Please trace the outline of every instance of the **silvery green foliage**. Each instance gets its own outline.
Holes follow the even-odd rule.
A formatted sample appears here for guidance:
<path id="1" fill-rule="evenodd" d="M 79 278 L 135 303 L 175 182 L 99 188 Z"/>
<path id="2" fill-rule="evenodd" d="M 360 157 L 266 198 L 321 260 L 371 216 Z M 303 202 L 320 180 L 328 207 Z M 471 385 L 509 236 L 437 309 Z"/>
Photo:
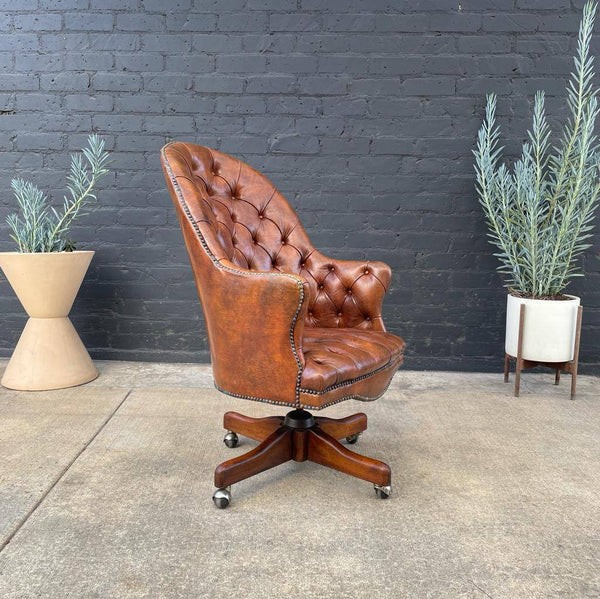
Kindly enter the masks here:
<path id="1" fill-rule="evenodd" d="M 67 188 L 70 193 L 70 197 L 65 196 L 61 212 L 51 206 L 46 195 L 32 183 L 19 179 L 14 179 L 10 182 L 21 212 L 8 215 L 7 222 L 12 232 L 11 237 L 17 244 L 20 252 L 50 252 L 71 251 L 74 247 L 73 242 L 67 238 L 69 228 L 75 219 L 84 214 L 85 208 L 97 200 L 94 191 L 97 181 L 108 172 L 107 166 L 108 153 L 104 151 L 105 143 L 95 134 L 88 137 L 88 146 L 82 149 L 81 153 L 72 155 L 70 172 L 67 178 Z"/>
<path id="2" fill-rule="evenodd" d="M 594 57 L 588 54 L 597 5 L 589 0 L 584 7 L 579 30 L 575 67 L 567 86 L 567 102 L 570 114 L 557 146 L 550 148 L 550 132 L 544 112 L 544 93 L 540 91 L 535 96 L 532 128 L 528 133 L 528 141 L 523 144 L 522 154 L 511 172 L 500 160 L 503 148 L 499 146 L 499 130 L 495 120 L 496 98 L 493 94 L 487 96 L 486 116 L 479 133 L 475 154 L 476 186 L 489 228 L 490 242 L 498 248 L 496 255 L 501 263 L 498 270 L 506 276 L 508 286 L 531 297 L 546 297 L 561 293 L 574 276 L 578 276 L 577 257 L 592 244 L 586 242 L 591 236 L 592 222 L 600 191 L 600 149 L 594 131 L 595 121 L 599 112 L 597 95 L 599 91 L 592 86 Z"/>

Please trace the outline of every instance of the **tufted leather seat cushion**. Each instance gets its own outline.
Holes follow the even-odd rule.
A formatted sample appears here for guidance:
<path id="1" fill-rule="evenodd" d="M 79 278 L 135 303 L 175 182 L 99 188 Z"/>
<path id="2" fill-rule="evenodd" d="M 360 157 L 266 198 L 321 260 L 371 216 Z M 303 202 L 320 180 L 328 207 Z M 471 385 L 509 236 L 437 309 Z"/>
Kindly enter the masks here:
<path id="1" fill-rule="evenodd" d="M 306 328 L 303 340 L 303 351 L 306 363 L 301 378 L 301 388 L 323 392 L 334 386 L 342 385 L 358 378 L 364 378 L 382 369 L 391 367 L 401 359 L 405 344 L 401 338 L 385 332 L 375 331 L 362 331 L 354 329 Z"/>

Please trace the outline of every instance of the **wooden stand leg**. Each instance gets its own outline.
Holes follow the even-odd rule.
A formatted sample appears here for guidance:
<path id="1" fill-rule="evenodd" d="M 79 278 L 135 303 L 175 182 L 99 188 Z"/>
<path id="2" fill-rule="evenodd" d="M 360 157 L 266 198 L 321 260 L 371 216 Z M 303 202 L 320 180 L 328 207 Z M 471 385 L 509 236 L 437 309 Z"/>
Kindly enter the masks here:
<path id="1" fill-rule="evenodd" d="M 522 366 L 521 360 L 518 358 L 516 364 L 515 383 L 514 397 L 519 397 L 520 393 L 520 381 Z"/>
<path id="2" fill-rule="evenodd" d="M 576 391 L 576 383 L 578 370 L 578 366 L 580 343 L 581 331 L 582 317 L 583 307 L 579 306 L 577 316 L 576 333 L 574 351 L 574 355 L 571 370 L 572 379 L 571 382 L 571 399 L 575 399 Z"/>
<path id="3" fill-rule="evenodd" d="M 520 383 L 521 373 L 523 366 L 522 350 L 523 340 L 523 336 L 525 313 L 525 304 L 521 304 L 520 311 L 517 354 L 516 365 L 515 388 L 515 397 L 518 397 L 520 393 Z"/>
<path id="4" fill-rule="evenodd" d="M 508 355 L 508 354 L 505 353 L 504 372 L 504 382 L 507 383 L 509 382 L 510 359 Z"/>
<path id="5" fill-rule="evenodd" d="M 363 413 L 358 413 L 348 417 L 339 419 L 335 419 L 324 417 L 314 417 L 321 430 L 336 439 L 342 439 L 359 433 L 367 429 L 367 416 Z"/>
<path id="6" fill-rule="evenodd" d="M 555 372 L 555 385 L 559 385 L 560 381 L 560 374 L 561 376 L 560 370 L 558 367 Z"/>
<path id="7" fill-rule="evenodd" d="M 283 424 L 284 418 L 280 416 L 267 417 L 263 418 L 253 418 L 232 411 L 225 413 L 223 426 L 226 429 L 258 441 L 262 441 L 268 437 Z"/>
<path id="8" fill-rule="evenodd" d="M 259 445 L 247 453 L 222 463 L 216 468 L 214 480 L 216 487 L 223 488 L 284 463 L 292 459 L 292 432 L 289 428 L 280 427 Z"/>
<path id="9" fill-rule="evenodd" d="M 323 431 L 316 428 L 308 431 L 308 460 L 315 462 L 333 469 L 376 484 L 384 486 L 391 484 L 391 469 L 387 464 L 371 458 L 357 454 L 349 450 L 336 440 Z"/>

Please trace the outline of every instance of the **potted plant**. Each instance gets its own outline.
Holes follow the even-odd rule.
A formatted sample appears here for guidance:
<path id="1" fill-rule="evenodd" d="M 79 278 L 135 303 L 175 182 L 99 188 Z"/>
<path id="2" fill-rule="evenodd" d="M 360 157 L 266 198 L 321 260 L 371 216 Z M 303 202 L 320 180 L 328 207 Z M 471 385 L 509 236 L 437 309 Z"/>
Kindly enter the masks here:
<path id="1" fill-rule="evenodd" d="M 70 197 L 65 196 L 62 209 L 58 210 L 51 206 L 45 194 L 32 183 L 14 178 L 11 183 L 20 211 L 9 216 L 7 222 L 18 251 L 0 253 L 0 265 L 18 297 L 30 317 L 20 338 L 2 379 L 2 386 L 22 390 L 42 390 L 63 388 L 85 383 L 97 377 L 98 373 L 79 337 L 68 317 L 70 309 L 93 256 L 94 251 L 77 251 L 68 236 L 70 226 L 96 199 L 94 191 L 97 182 L 107 171 L 108 153 L 104 151 L 104 141 L 92 134 L 88 139 L 88 145 L 80 153 L 72 155 L 70 173 L 67 177 L 67 186 Z"/>
<path id="2" fill-rule="evenodd" d="M 500 265 L 497 269 L 505 276 L 508 289 L 506 332 L 506 354 L 516 357 L 521 303 L 526 305 L 521 357 L 525 360 L 556 363 L 573 361 L 577 314 L 580 298 L 564 293 L 574 277 L 581 276 L 577 258 L 590 246 L 588 242 L 600 189 L 600 152 L 594 129 L 598 111 L 598 89 L 593 86 L 594 71 L 590 45 L 597 5 L 589 0 L 584 7 L 579 30 L 574 70 L 567 85 L 567 103 L 570 115 L 555 146 L 550 145 L 550 129 L 546 120 L 542 90 L 535 95 L 532 126 L 519 158 L 511 171 L 501 160 L 502 149 L 499 145 L 499 131 L 495 119 L 496 97 L 488 94 L 485 118 L 478 135 L 475 157 L 476 187 L 489 229 L 490 242 L 496 247 Z"/>

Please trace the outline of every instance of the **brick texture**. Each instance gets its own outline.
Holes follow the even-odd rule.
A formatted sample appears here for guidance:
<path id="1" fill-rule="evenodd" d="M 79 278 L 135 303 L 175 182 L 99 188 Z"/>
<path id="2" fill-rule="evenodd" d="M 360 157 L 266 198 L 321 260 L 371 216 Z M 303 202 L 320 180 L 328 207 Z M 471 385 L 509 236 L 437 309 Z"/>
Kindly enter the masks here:
<path id="1" fill-rule="evenodd" d="M 189 265 L 160 169 L 159 148 L 174 138 L 201 143 L 237 156 L 268 175 L 298 211 L 316 246 L 337 257 L 383 259 L 393 267 L 395 277 L 384 308 L 388 329 L 408 339 L 407 368 L 501 370 L 505 297 L 473 187 L 472 147 L 483 113 L 485 92 L 499 93 L 499 115 L 508 155 L 514 155 L 525 136 L 534 90 L 545 88 L 552 121 L 564 116 L 564 81 L 569 72 L 582 0 L 414 0 L 410 2 L 375 0 L 0 0 L 0 250 L 12 249 L 4 220 L 15 204 L 8 184 L 13 176 L 29 177 L 61 201 L 70 152 L 82 146 L 89 131 L 99 132 L 113 153 L 112 174 L 103 181 L 99 206 L 72 230 L 79 248 L 98 252 L 73 309 L 73 320 L 95 358 L 207 361 L 207 341 Z M 581 359 L 584 372 L 600 372 L 600 245 L 596 235 L 596 248 L 585 255 L 585 275 L 571 289 L 582 296 L 585 309 Z M 9 356 L 24 322 L 24 315 L 6 280 L 0 279 L 0 355 Z M 600 31 L 593 48 L 600 51 Z"/>

